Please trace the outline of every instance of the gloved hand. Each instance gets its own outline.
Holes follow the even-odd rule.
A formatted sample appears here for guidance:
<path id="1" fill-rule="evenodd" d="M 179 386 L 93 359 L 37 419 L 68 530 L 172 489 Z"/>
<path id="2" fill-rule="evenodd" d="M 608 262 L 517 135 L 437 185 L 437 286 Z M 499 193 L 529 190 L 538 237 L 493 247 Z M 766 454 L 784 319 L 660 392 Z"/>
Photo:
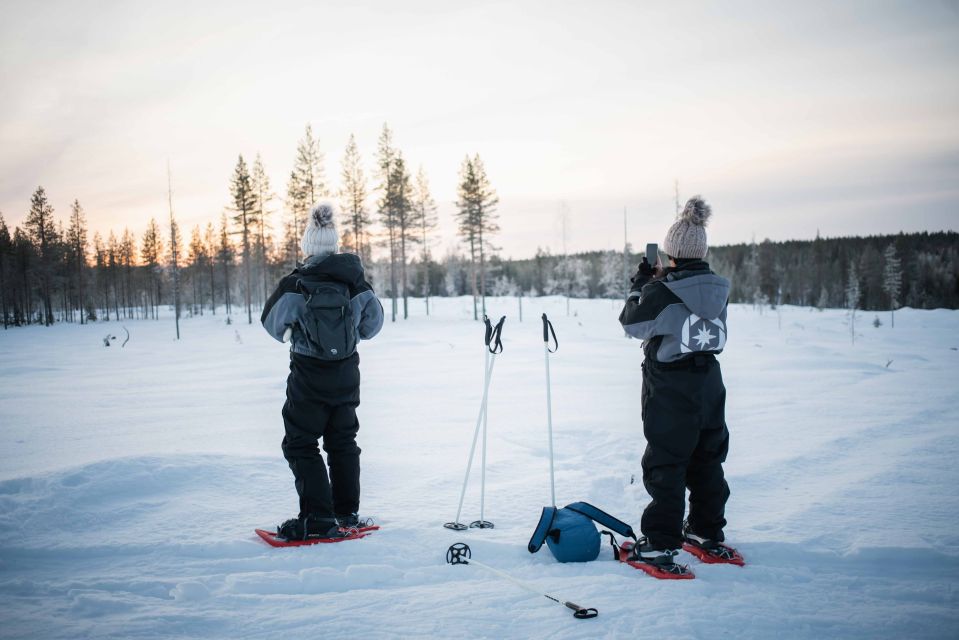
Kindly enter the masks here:
<path id="1" fill-rule="evenodd" d="M 638 291 L 653 278 L 654 272 L 654 268 L 644 256 L 637 270 L 630 280 L 632 284 L 630 288 L 630 292 Z"/>
<path id="2" fill-rule="evenodd" d="M 653 265 L 651 265 L 646 257 L 643 258 L 638 268 L 638 274 L 648 278 L 651 278 L 654 274 L 654 269 Z"/>

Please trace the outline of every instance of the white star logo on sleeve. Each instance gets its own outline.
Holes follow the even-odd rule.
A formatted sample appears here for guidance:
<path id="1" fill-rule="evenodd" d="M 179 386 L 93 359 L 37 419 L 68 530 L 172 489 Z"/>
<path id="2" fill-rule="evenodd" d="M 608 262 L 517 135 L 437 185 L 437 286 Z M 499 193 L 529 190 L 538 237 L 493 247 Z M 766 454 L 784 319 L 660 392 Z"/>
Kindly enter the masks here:
<path id="1" fill-rule="evenodd" d="M 698 348 L 702 349 L 710 344 L 714 337 L 710 331 L 704 326 L 700 328 L 699 333 L 693 338 L 698 344 Z"/>
<path id="2" fill-rule="evenodd" d="M 724 348 L 726 340 L 726 324 L 717 318 L 711 319 L 702 318 L 694 314 L 690 314 L 683 324 L 680 339 L 680 353 L 690 353 L 701 351 L 719 352 Z"/>

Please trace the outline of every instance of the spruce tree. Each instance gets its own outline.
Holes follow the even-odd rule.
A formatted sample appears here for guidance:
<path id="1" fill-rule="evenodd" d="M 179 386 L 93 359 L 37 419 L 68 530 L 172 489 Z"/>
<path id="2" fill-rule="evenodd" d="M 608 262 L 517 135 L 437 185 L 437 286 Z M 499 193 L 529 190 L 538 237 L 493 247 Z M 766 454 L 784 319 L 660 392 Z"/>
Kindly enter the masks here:
<path id="1" fill-rule="evenodd" d="M 245 277 L 245 301 L 248 314 L 248 324 L 252 324 L 252 302 L 251 298 L 252 286 L 252 246 L 251 239 L 257 224 L 256 217 L 257 196 L 254 192 L 250 175 L 242 155 L 240 155 L 231 180 L 231 196 L 232 200 L 230 209 L 235 212 L 233 219 L 234 223 L 239 227 L 238 232 L 241 236 L 242 255 Z"/>
<path id="2" fill-rule="evenodd" d="M 883 288 L 889 299 L 891 318 L 891 327 L 894 328 L 894 312 L 898 307 L 900 303 L 899 298 L 901 291 L 902 278 L 901 269 L 901 262 L 897 255 L 895 245 L 891 242 L 884 251 Z"/>
<path id="3" fill-rule="evenodd" d="M 421 234 L 420 239 L 422 243 L 423 293 L 427 316 L 430 315 L 429 297 L 431 292 L 430 281 L 430 264 L 432 259 L 430 249 L 430 235 L 435 229 L 437 225 L 436 205 L 431 195 L 427 176 L 422 166 L 420 166 L 417 175 L 413 199 L 414 216 Z"/>
<path id="4" fill-rule="evenodd" d="M 845 303 L 846 307 L 849 311 L 850 321 L 850 327 L 852 343 L 855 344 L 855 315 L 858 308 L 861 295 L 861 290 L 857 271 L 854 260 L 849 266 L 848 279 L 845 294 Z"/>
<path id="5" fill-rule="evenodd" d="M 153 319 L 158 319 L 158 307 L 161 302 L 160 280 L 161 258 L 164 252 L 164 246 L 159 226 L 155 218 L 151 218 L 143 237 L 141 248 L 141 255 L 144 265 L 147 269 L 151 283 L 150 296 Z M 116 288 L 116 271 L 119 265 L 119 257 L 120 251 L 114 235 L 111 230 L 110 243 L 110 251 L 111 257 L 110 264 L 114 286 L 115 296 L 117 295 Z M 117 317 L 119 320 L 119 310 L 117 305 Z"/>
<path id="6" fill-rule="evenodd" d="M 369 261 L 371 257 L 368 236 L 368 228 L 372 221 L 366 207 L 366 201 L 368 197 L 366 179 L 362 166 L 361 158 L 355 140 L 355 136 L 351 133 L 342 164 L 340 199 L 343 210 L 347 217 L 347 246 L 365 261 Z"/>
<path id="7" fill-rule="evenodd" d="M 205 230 L 204 237 L 205 251 L 207 258 L 207 267 L 209 271 L 210 296 L 211 312 L 214 316 L 216 311 L 215 290 L 215 276 L 216 258 L 219 254 L 219 248 L 216 233 L 212 222 L 208 222 Z"/>
<path id="8" fill-rule="evenodd" d="M 77 307 L 79 311 L 80 323 L 84 324 L 84 280 L 86 263 L 87 241 L 87 233 L 85 217 L 80 203 L 75 199 L 71 206 L 70 224 L 67 233 L 67 239 L 70 249 L 70 256 L 72 260 L 72 268 L 77 296 Z"/>
<path id="9" fill-rule="evenodd" d="M 206 248 L 199 224 L 192 229 L 189 247 L 189 267 L 192 293 L 191 315 L 199 314 L 203 316 L 203 307 L 200 296 L 200 290 L 207 257 L 206 252 Z"/>
<path id="10" fill-rule="evenodd" d="M 472 288 L 474 301 L 474 319 L 478 319 L 477 294 L 482 301 L 482 311 L 485 316 L 486 268 L 485 257 L 490 236 L 499 230 L 496 220 L 495 211 L 498 199 L 489 181 L 480 157 L 477 153 L 473 158 L 466 157 L 461 167 L 457 206 L 458 231 L 461 237 L 469 243 L 470 251 Z M 477 288 L 477 278 L 480 284 Z"/>
<path id="11" fill-rule="evenodd" d="M 290 176 L 287 187 L 287 197 L 285 202 L 288 213 L 287 221 L 285 226 L 284 245 L 290 269 L 296 268 L 299 255 L 298 245 L 304 229 L 306 218 L 310 205 L 299 182 L 295 170 Z"/>
<path id="12" fill-rule="evenodd" d="M 379 189 L 381 193 L 378 208 L 381 223 L 387 232 L 390 258 L 389 267 L 391 305 L 391 321 L 395 322 L 397 311 L 397 290 L 396 267 L 397 252 L 396 221 L 397 214 L 395 207 L 397 200 L 394 183 L 395 173 L 393 167 L 397 151 L 393 148 L 392 133 L 387 124 L 384 124 L 378 143 L 378 167 L 380 179 Z"/>
<path id="13" fill-rule="evenodd" d="M 54 256 L 54 247 L 57 241 L 57 234 L 53 219 L 53 207 L 50 205 L 43 187 L 39 185 L 31 197 L 31 205 L 24 226 L 38 250 L 41 298 L 43 306 L 44 324 L 48 326 L 54 323 L 52 303 L 52 275 Z"/>
<path id="14" fill-rule="evenodd" d="M 225 306 L 228 319 L 232 311 L 230 276 L 230 272 L 233 265 L 235 252 L 229 237 L 229 229 L 228 220 L 225 213 L 221 215 L 218 250 L 218 259 L 223 270 L 224 292 Z"/>
<path id="15" fill-rule="evenodd" d="M 270 209 L 270 203 L 275 197 L 272 191 L 269 179 L 262 162 L 260 154 L 258 152 L 252 169 L 251 182 L 256 202 L 254 211 L 257 223 L 259 268 L 261 273 L 263 288 L 263 300 L 265 301 L 270 294 L 267 264 L 267 250 L 266 245 L 267 231 L 271 229 L 268 217 L 273 213 Z"/>
<path id="16" fill-rule="evenodd" d="M 119 267 L 121 271 L 119 278 L 122 285 L 124 305 L 124 315 L 129 318 L 135 317 L 135 301 L 134 297 L 135 281 L 135 272 L 137 264 L 136 241 L 134 234 L 126 227 L 119 241 Z"/>
<path id="17" fill-rule="evenodd" d="M 393 227 L 393 235 L 396 245 L 396 253 L 399 263 L 399 285 L 403 300 L 403 318 L 408 319 L 408 270 L 407 247 L 418 242 L 418 226 L 415 219 L 413 204 L 413 192 L 409 175 L 401 152 L 397 151 L 393 161 L 391 182 L 392 192 L 392 200 L 391 204 Z"/>

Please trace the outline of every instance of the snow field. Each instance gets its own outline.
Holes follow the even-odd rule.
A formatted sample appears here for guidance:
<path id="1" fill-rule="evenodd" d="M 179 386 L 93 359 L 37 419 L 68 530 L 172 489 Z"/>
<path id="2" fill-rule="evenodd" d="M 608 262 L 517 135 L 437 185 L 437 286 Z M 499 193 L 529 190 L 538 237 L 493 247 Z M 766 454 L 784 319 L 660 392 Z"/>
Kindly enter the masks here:
<path id="1" fill-rule="evenodd" d="M 454 516 L 482 390 L 482 325 L 472 322 L 469 299 L 434 299 L 435 315 L 425 318 L 421 299 L 411 301 L 411 320 L 387 325 L 379 337 L 361 345 L 363 510 L 384 527 L 365 540 L 297 549 L 272 549 L 255 537 L 252 528 L 272 526 L 296 512 L 295 492 L 280 448 L 287 351 L 239 313 L 226 326 L 222 313 L 182 320 L 183 340 L 174 342 L 172 320 L 126 322 L 132 336 L 127 348 L 101 346 L 104 333 L 124 334 L 118 323 L 21 328 L 0 335 L 0 637 L 62 638 L 273 637 L 278 634 L 373 637 L 584 638 L 957 637 L 959 429 L 959 312 L 900 310 L 895 328 L 871 326 L 872 314 L 859 314 L 855 347 L 843 312 L 788 308 L 760 313 L 750 307 L 731 307 L 729 342 L 721 360 L 728 391 L 727 418 L 731 433 L 727 538 L 746 555 L 749 567 L 707 566 L 682 553 L 697 573 L 696 581 L 663 582 L 612 561 L 607 550 L 592 564 L 559 565 L 545 549 L 531 556 L 524 547 L 549 496 L 541 311 L 551 314 L 561 346 L 551 359 L 558 503 L 586 500 L 635 525 L 648 498 L 641 484 L 640 343 L 623 338 L 616 302 L 574 299 L 570 317 L 561 298 L 524 299 L 521 324 L 515 299 L 490 299 L 490 316 L 508 315 L 490 391 L 486 514 L 496 529 L 456 533 L 441 527 Z M 458 540 L 470 544 L 475 558 L 555 595 L 600 609 L 599 619 L 578 622 L 564 609 L 477 568 L 445 565 L 446 548 Z M 461 520 L 479 518 L 479 450 Z"/>

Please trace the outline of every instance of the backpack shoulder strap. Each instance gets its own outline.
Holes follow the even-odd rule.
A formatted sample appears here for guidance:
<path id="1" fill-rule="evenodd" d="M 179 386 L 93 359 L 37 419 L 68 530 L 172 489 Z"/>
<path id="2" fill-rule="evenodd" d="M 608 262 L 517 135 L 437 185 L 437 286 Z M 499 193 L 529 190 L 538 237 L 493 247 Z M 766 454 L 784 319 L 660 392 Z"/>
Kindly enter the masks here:
<path id="1" fill-rule="evenodd" d="M 575 502 L 564 507 L 585 516 L 596 522 L 602 526 L 612 530 L 621 535 L 636 539 L 636 535 L 631 526 L 596 507 L 590 504 L 583 502 Z"/>
<path id="2" fill-rule="evenodd" d="M 539 521 L 528 544 L 528 552 L 535 553 L 541 548 L 549 534 L 557 509 L 556 507 L 544 507 Z"/>

